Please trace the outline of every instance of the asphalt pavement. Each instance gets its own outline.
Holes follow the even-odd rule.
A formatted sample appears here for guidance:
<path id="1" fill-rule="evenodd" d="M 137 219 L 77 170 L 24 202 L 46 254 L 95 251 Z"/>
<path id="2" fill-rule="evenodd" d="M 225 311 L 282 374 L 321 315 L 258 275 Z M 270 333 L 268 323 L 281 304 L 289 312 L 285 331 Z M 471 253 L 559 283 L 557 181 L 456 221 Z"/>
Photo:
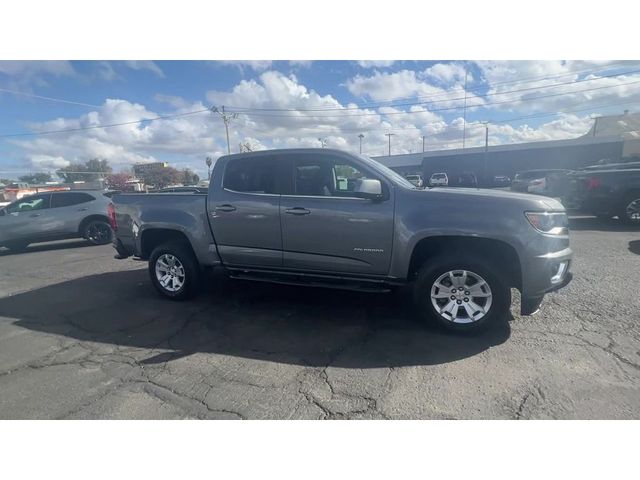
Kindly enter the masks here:
<path id="1" fill-rule="evenodd" d="M 218 274 L 211 276 L 204 292 L 192 301 L 180 303 L 159 298 L 149 282 L 145 262 L 114 259 L 112 246 L 91 247 L 81 240 L 31 246 L 27 252 L 15 254 L 0 250 L 0 419 L 99 418 L 139 419 L 144 418 L 302 419 L 342 418 L 447 419 L 525 419 L 529 418 L 640 419 L 640 231 L 590 218 L 575 218 L 571 220 L 574 280 L 567 288 L 547 297 L 539 314 L 521 318 L 516 294 L 511 319 L 501 326 L 478 337 L 458 337 L 421 324 L 414 319 L 407 293 L 367 294 L 229 280 Z"/>

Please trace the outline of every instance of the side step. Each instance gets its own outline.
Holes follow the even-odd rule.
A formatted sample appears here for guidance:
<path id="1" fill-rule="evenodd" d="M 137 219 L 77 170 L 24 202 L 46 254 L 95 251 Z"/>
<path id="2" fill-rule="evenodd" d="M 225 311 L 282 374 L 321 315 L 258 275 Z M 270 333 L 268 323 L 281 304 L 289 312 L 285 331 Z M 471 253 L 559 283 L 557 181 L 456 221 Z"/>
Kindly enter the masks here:
<path id="1" fill-rule="evenodd" d="M 228 269 L 230 278 L 243 280 L 258 281 L 288 285 L 328 288 L 373 293 L 382 293 L 391 291 L 389 284 L 381 280 L 377 280 L 353 278 L 325 275 L 291 272 L 266 271 L 250 270 Z"/>

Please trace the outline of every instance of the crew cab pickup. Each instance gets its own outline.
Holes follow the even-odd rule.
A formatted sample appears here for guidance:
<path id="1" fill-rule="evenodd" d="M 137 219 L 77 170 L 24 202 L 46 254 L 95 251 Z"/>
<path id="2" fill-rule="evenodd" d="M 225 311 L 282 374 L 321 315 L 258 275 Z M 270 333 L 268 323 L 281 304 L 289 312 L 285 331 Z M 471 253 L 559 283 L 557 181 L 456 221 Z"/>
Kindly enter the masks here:
<path id="1" fill-rule="evenodd" d="M 224 268 L 232 278 L 375 292 L 386 291 L 397 285 L 409 285 L 419 314 L 450 330 L 476 332 L 504 318 L 511 306 L 511 287 L 522 291 L 521 314 L 535 313 L 545 294 L 565 286 L 570 280 L 571 249 L 564 206 L 555 199 L 511 192 L 463 188 L 418 189 L 399 174 L 365 156 L 327 149 L 288 149 L 234 154 L 218 158 L 211 176 L 208 193 L 124 194 L 115 196 L 109 211 L 118 257 L 136 256 L 148 261 L 151 281 L 160 294 L 171 299 L 185 299 L 197 290 L 206 269 L 214 267 Z"/>

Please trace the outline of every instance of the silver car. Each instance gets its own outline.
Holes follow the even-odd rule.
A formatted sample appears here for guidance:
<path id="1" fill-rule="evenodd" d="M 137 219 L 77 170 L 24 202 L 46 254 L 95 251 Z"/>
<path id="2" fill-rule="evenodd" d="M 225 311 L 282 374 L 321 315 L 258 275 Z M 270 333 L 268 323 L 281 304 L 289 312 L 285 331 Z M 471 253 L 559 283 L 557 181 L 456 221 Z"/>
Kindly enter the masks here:
<path id="1" fill-rule="evenodd" d="M 110 199 L 107 192 L 99 191 L 81 191 L 47 192 L 26 196 L 0 209 L 0 245 L 12 250 L 23 250 L 32 243 L 71 238 L 85 238 L 91 243 L 97 245 L 111 242 L 112 232 L 107 215 L 107 209 Z"/>

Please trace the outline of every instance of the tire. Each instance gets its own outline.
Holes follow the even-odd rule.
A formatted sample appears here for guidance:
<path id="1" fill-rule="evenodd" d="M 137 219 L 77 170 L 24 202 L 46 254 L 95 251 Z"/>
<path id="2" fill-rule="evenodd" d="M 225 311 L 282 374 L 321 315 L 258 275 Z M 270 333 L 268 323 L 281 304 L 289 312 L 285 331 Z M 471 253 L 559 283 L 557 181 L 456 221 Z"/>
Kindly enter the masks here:
<path id="1" fill-rule="evenodd" d="M 620 221 L 628 225 L 640 226 L 640 192 L 632 192 L 624 197 L 618 214 Z"/>
<path id="2" fill-rule="evenodd" d="M 105 220 L 91 220 L 84 225 L 82 233 L 84 238 L 88 240 L 93 245 L 104 245 L 112 242 L 113 236 L 113 232 L 109 223 Z"/>
<path id="3" fill-rule="evenodd" d="M 200 270 L 196 259 L 190 248 L 183 243 L 179 242 L 168 242 L 155 248 L 150 256 L 148 269 L 151 280 L 157 291 L 163 296 L 172 300 L 184 300 L 191 297 L 197 292 L 200 282 Z M 172 277 L 165 286 L 162 284 L 161 278 L 163 272 Z M 172 266 L 175 270 L 171 271 Z"/>
<path id="4" fill-rule="evenodd" d="M 419 271 L 413 287 L 414 304 L 421 318 L 426 321 L 452 332 L 471 334 L 479 333 L 496 324 L 506 321 L 511 306 L 511 291 L 503 273 L 497 271 L 495 265 L 480 257 L 462 254 L 460 255 L 448 255 L 428 260 Z M 465 277 L 466 273 L 465 289 L 461 291 L 456 285 L 460 285 Z M 434 302 L 441 309 L 437 311 Z"/>
<path id="5" fill-rule="evenodd" d="M 1 246 L 3 246 L 10 250 L 14 252 L 21 252 L 26 250 L 30 243 L 26 241 L 21 241 L 15 240 L 17 241 L 12 241 L 6 242 Z"/>

